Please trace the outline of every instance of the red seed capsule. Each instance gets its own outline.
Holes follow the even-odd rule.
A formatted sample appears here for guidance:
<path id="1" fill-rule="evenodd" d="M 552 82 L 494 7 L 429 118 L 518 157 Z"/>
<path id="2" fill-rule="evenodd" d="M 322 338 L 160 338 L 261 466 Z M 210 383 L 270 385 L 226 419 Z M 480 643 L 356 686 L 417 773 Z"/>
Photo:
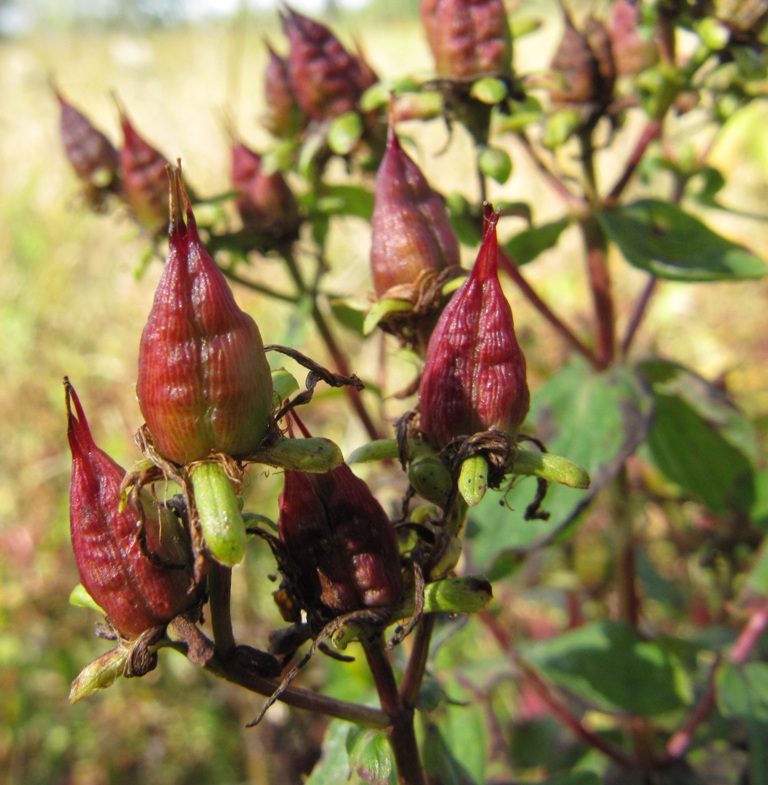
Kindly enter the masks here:
<path id="1" fill-rule="evenodd" d="M 293 91 L 287 60 L 279 56 L 271 47 L 267 45 L 269 59 L 265 70 L 264 85 L 264 94 L 266 111 L 263 120 L 264 125 L 274 136 L 284 139 L 291 139 L 303 130 L 307 119 L 299 106 Z"/>
<path id="2" fill-rule="evenodd" d="M 106 613 L 113 626 L 125 637 L 135 637 L 151 627 L 164 624 L 197 602 L 197 594 L 188 590 L 192 584 L 191 553 L 179 523 L 170 513 L 161 519 L 145 504 L 143 512 L 130 500 L 120 512 L 120 486 L 126 472 L 95 444 L 80 402 L 69 381 L 65 380 L 69 443 L 72 455 L 72 471 L 70 491 L 70 519 L 72 544 L 81 582 L 89 594 Z M 141 546 L 140 535 L 143 520 L 145 549 Z"/>
<path id="3" fill-rule="evenodd" d="M 282 16 L 283 24 L 290 46 L 288 61 L 291 82 L 297 102 L 306 115 L 315 120 L 329 120 L 355 108 L 364 90 L 376 81 L 376 76 L 368 64 L 349 53 L 327 27 L 286 7 Z"/>
<path id="4" fill-rule="evenodd" d="M 149 229 L 158 230 L 167 224 L 167 180 L 166 169 L 169 161 L 137 132 L 124 110 L 120 107 L 120 120 L 124 136 L 124 142 L 119 154 L 120 165 L 123 176 L 123 196 L 129 208 L 139 223 Z"/>
<path id="5" fill-rule="evenodd" d="M 206 458 L 212 450 L 237 457 L 249 454 L 259 446 L 271 422 L 272 400 L 272 379 L 259 329 L 253 319 L 239 308 L 223 274 L 203 247 L 183 183 L 180 167 L 170 167 L 171 195 L 170 247 L 165 267 L 140 344 L 137 396 L 155 447 L 167 459 L 182 464 Z"/>
<path id="6" fill-rule="evenodd" d="M 240 194 L 236 200 L 236 205 L 245 229 L 267 234 L 279 239 L 292 239 L 297 236 L 300 222 L 297 202 L 291 190 L 280 172 L 263 173 L 261 156 L 240 142 L 234 141 L 232 147 L 232 178 L 234 187 Z"/>
<path id="7" fill-rule="evenodd" d="M 60 136 L 68 158 L 78 177 L 87 187 L 89 195 L 95 198 L 114 187 L 118 178 L 118 152 L 107 137 L 92 125 L 90 120 L 64 98 L 60 91 L 53 84 L 52 86 L 61 111 L 60 122 Z"/>
<path id="8" fill-rule="evenodd" d="M 458 79 L 490 74 L 507 76 L 512 70 L 512 40 L 508 17 L 503 0 L 422 0 L 420 8 L 422 22 L 427 40 L 434 58 L 436 74 L 443 76 Z"/>
<path id="9" fill-rule="evenodd" d="M 399 555 L 394 527 L 364 481 L 354 475 L 346 463 L 327 473 L 320 475 L 286 470 L 284 489 L 280 497 L 278 527 L 298 599 L 310 614 L 325 620 L 355 610 L 393 607 L 400 598 L 402 587 Z"/>
<path id="10" fill-rule="evenodd" d="M 375 291 L 380 297 L 393 287 L 414 286 L 422 271 L 431 271 L 436 274 L 448 267 L 460 265 L 458 241 L 449 222 L 442 197 L 431 188 L 418 166 L 401 147 L 394 129 L 390 126 L 386 151 L 377 174 L 374 195 L 374 209 L 372 217 L 371 266 Z"/>
<path id="11" fill-rule="evenodd" d="M 630 0 L 617 0 L 612 6 L 609 27 L 609 34 L 614 55 L 616 71 L 621 76 L 629 76 L 634 75 L 657 62 L 659 57 L 658 48 L 654 39 L 650 36 L 644 36 L 640 25 L 640 6 Z"/>
<path id="12" fill-rule="evenodd" d="M 497 214 L 486 210 L 487 227 L 474 269 L 443 311 L 430 339 L 419 389 L 420 426 L 434 447 L 442 448 L 456 437 L 467 436 L 494 428 L 515 435 L 527 414 L 529 402 L 525 359 L 516 337 L 511 309 L 501 288 L 498 277 Z"/>

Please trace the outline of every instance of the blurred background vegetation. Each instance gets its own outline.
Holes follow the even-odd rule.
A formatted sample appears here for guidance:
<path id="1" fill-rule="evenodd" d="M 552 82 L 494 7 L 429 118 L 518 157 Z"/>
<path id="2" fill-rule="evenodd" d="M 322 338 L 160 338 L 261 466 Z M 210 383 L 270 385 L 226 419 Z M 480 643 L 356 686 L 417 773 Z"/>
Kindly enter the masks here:
<path id="1" fill-rule="evenodd" d="M 234 117 L 245 140 L 259 146 L 265 35 L 283 44 L 275 8 L 233 8 L 231 14 L 201 21 L 206 9 L 200 2 L 8 2 L 0 3 L 0 257 L 0 560 L 0 784 L 5 785 L 103 785 L 107 783 L 290 783 L 311 767 L 322 737 L 324 721 L 276 706 L 256 731 L 242 727 L 256 714 L 261 700 L 212 679 L 167 651 L 157 672 L 72 707 L 66 702 L 70 683 L 84 665 L 107 648 L 93 636 L 95 616 L 67 603 L 77 575 L 69 544 L 68 515 L 69 464 L 61 379 L 67 373 L 78 388 L 98 442 L 124 466 L 137 458 L 130 439 L 141 421 L 133 392 L 139 338 L 161 269 L 159 263 L 137 278 L 149 243 L 125 214 L 94 215 L 84 206 L 58 139 L 58 109 L 48 83 L 52 74 L 64 94 L 114 140 L 119 140 L 117 113 L 109 91 L 116 91 L 140 131 L 170 158 L 182 157 L 188 177 L 200 194 L 222 193 L 228 189 L 228 144 L 221 122 L 225 111 Z M 641 351 L 659 349 L 725 384 L 758 424 L 764 449 L 768 430 L 768 338 L 765 282 L 701 286 L 667 284 L 653 306 Z M 431 61 L 416 18 L 416 2 L 380 0 L 351 10 L 332 2 L 296 7 L 321 14 L 347 42 L 358 39 L 379 74 L 428 73 Z M 764 143 L 766 109 L 758 106 L 737 115 L 710 158 L 729 169 L 733 192 L 721 196 L 746 210 L 764 214 L 768 189 L 768 149 Z M 256 546 L 243 567 L 244 579 L 236 582 L 237 620 L 252 643 L 263 642 L 275 615 L 262 573 L 271 568 L 267 555 Z M 345 294 L 366 294 L 369 229 L 353 221 L 340 230 L 328 258 Z M 555 336 L 509 292 L 533 375 L 532 389 L 566 354 Z M 530 273 L 541 291 L 574 313 L 589 309 L 563 248 Z M 235 292 L 242 306 L 255 315 L 268 342 L 291 343 L 306 338 L 301 321 L 246 292 Z M 329 692 L 340 696 L 368 689 L 355 665 L 341 667 L 316 662 L 303 683 L 330 681 Z M 420 162 L 438 187 L 452 189 L 470 180 L 432 158 L 446 143 L 446 130 L 436 122 Z M 710 219 L 725 235 L 744 240 L 761 255 L 768 246 L 768 227 L 751 219 L 717 213 Z M 365 437 L 334 414 L 332 400 L 314 416 L 329 415 L 323 431 L 349 450 Z M 545 30 L 526 41 L 521 57 L 545 65 L 555 38 Z M 525 164 L 521 161 L 504 194 L 536 200 Z M 274 479 L 255 490 L 267 514 L 273 514 L 278 487 Z M 546 196 L 542 193 L 536 209 L 546 219 Z M 697 329 L 678 330 L 681 320 Z M 623 280 L 635 287 L 631 271 Z"/>

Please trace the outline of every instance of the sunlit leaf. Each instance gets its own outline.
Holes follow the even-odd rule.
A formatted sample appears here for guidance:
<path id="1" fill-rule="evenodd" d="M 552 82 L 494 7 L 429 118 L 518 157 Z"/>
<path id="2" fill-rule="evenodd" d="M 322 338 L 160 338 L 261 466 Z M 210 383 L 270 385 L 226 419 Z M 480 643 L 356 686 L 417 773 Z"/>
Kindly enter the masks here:
<path id="1" fill-rule="evenodd" d="M 723 513 L 734 510 L 749 511 L 755 500 L 754 462 L 756 454 L 755 437 L 750 421 L 733 405 L 724 393 L 699 376 L 677 364 L 663 360 L 653 360 L 641 364 L 640 368 L 651 384 L 655 400 L 655 419 L 647 442 L 653 461 L 664 474 L 714 511 Z"/>
<path id="2" fill-rule="evenodd" d="M 363 132 L 363 124 L 361 116 L 356 111 L 349 111 L 335 118 L 330 125 L 327 138 L 330 149 L 338 155 L 346 155 L 352 151 L 359 141 Z"/>
<path id="3" fill-rule="evenodd" d="M 607 235 L 617 246 L 630 264 L 664 279 L 694 282 L 759 278 L 766 273 L 766 264 L 746 248 L 719 235 L 701 221 L 670 202 L 646 198 L 628 205 L 601 212 L 598 217 Z"/>
<path id="4" fill-rule="evenodd" d="M 542 507 L 550 514 L 549 520 L 525 520 L 524 513 L 536 494 L 536 482 L 528 478 L 519 481 L 508 493 L 488 492 L 482 502 L 471 510 L 467 532 L 471 542 L 470 555 L 473 569 L 487 573 L 503 553 L 513 553 L 520 557 L 530 550 L 548 542 L 572 523 L 599 491 L 612 481 L 628 456 L 632 454 L 647 436 L 651 423 L 652 398 L 644 383 L 631 368 L 619 366 L 601 373 L 594 372 L 583 360 L 574 360 L 537 390 L 532 390 L 532 409 L 522 431 L 539 437 L 551 453 L 565 457 L 587 471 L 591 478 L 590 490 L 579 490 L 560 485 L 550 485 Z M 499 560 L 500 571 L 508 571 L 515 561 Z M 495 578 L 500 574 L 492 570 L 488 577 Z M 536 449 L 531 444 L 526 449 Z"/>
<path id="5" fill-rule="evenodd" d="M 717 676 L 717 699 L 719 708 L 726 717 L 733 717 L 741 720 L 768 723 L 768 664 L 760 662 L 748 662 L 740 666 L 726 661 L 719 670 Z"/>
<path id="6" fill-rule="evenodd" d="M 350 767 L 353 775 L 351 782 L 369 783 L 369 785 L 396 785 L 397 779 L 394 763 L 390 746 L 384 731 L 368 730 L 361 728 L 353 728 L 347 736 L 347 746 Z"/>
<path id="7" fill-rule="evenodd" d="M 644 639 L 630 626 L 623 622 L 606 621 L 588 624 L 547 640 L 523 644 L 520 649 L 523 659 L 559 686 L 596 708 L 610 712 L 620 712 L 638 716 L 653 716 L 684 707 L 690 698 L 690 689 L 683 668 L 674 656 L 659 644 Z"/>

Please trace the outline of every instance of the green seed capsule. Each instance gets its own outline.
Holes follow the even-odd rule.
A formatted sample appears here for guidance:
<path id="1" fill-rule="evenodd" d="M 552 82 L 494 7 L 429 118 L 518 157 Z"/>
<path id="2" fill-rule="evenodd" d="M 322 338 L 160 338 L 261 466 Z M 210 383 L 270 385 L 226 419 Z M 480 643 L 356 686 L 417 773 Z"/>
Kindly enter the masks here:
<path id="1" fill-rule="evenodd" d="M 449 471 L 437 455 L 428 454 L 413 459 L 409 464 L 408 475 L 410 484 L 421 497 L 442 507 L 446 504 L 452 489 L 452 479 Z"/>
<path id="2" fill-rule="evenodd" d="M 198 516 L 208 552 L 218 561 L 231 567 L 237 564 L 244 558 L 246 545 L 246 529 L 239 503 L 231 481 L 220 464 L 212 461 L 208 461 L 195 466 L 191 474 L 191 479 Z"/>
<path id="3" fill-rule="evenodd" d="M 488 462 L 482 455 L 476 455 L 467 459 L 462 463 L 458 483 L 458 489 L 468 506 L 475 506 L 483 499 L 488 487 Z"/>

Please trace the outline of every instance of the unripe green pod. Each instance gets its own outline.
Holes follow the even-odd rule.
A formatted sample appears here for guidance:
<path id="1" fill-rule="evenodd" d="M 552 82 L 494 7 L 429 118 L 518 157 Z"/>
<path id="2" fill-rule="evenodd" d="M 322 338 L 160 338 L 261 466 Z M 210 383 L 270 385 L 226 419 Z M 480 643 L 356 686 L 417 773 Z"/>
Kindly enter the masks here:
<path id="1" fill-rule="evenodd" d="M 410 484 L 421 497 L 441 507 L 445 505 L 450 495 L 453 483 L 450 473 L 445 465 L 437 455 L 429 454 L 413 458 L 408 467 L 408 476 Z"/>
<path id="2" fill-rule="evenodd" d="M 232 482 L 226 473 L 222 465 L 214 461 L 206 461 L 194 466 L 191 471 L 191 480 L 196 507 L 207 550 L 213 558 L 226 565 L 233 566 L 239 563 L 245 555 L 246 541 L 246 529 L 238 499 L 235 494 Z"/>
<path id="3" fill-rule="evenodd" d="M 484 455 L 478 454 L 470 457 L 462 462 L 458 483 L 458 489 L 468 506 L 475 506 L 482 500 L 488 488 L 488 463 Z"/>

